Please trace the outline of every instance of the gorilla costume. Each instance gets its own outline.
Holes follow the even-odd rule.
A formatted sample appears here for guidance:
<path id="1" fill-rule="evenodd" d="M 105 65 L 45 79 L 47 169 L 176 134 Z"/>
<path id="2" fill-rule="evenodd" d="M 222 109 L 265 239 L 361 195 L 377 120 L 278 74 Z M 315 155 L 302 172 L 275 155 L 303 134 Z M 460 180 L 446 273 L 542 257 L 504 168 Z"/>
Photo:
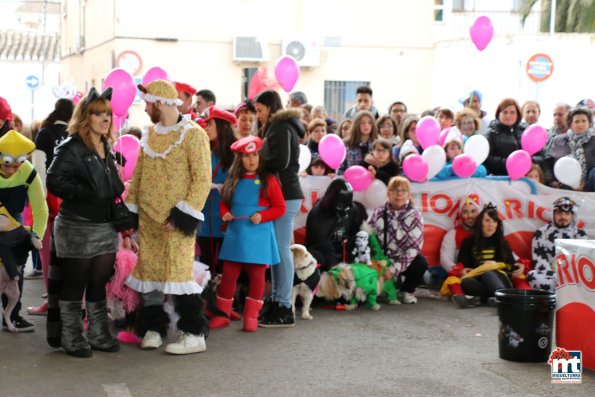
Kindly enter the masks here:
<path id="1" fill-rule="evenodd" d="M 323 196 L 317 201 L 307 216 L 306 229 L 306 240 L 305 245 L 308 250 L 317 260 L 321 267 L 321 271 L 326 271 L 341 262 L 345 253 L 347 263 L 352 262 L 351 252 L 354 246 L 355 236 L 366 217 L 366 211 L 362 204 L 353 201 L 353 191 L 351 185 L 343 179 L 336 179 L 331 182 Z"/>

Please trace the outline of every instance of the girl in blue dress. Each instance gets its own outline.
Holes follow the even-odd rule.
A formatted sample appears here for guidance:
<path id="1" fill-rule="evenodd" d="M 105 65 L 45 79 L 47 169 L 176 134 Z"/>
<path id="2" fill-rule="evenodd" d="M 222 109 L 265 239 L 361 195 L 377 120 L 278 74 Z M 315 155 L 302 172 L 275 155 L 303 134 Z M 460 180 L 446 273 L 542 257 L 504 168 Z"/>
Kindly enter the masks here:
<path id="1" fill-rule="evenodd" d="M 228 223 L 219 257 L 223 262 L 223 273 L 217 296 L 217 307 L 226 315 L 212 317 L 209 328 L 216 329 L 229 326 L 231 312 L 237 279 L 242 269 L 248 273 L 249 287 L 244 309 L 243 331 L 255 332 L 258 326 L 258 316 L 263 304 L 262 300 L 265 286 L 265 270 L 267 265 L 277 265 L 280 259 L 273 221 L 283 216 L 286 208 L 282 192 L 276 177 L 265 172 L 259 153 L 264 141 L 254 136 L 248 136 L 237 141 L 230 148 L 236 155 L 221 193 L 220 214 L 223 221 Z"/>

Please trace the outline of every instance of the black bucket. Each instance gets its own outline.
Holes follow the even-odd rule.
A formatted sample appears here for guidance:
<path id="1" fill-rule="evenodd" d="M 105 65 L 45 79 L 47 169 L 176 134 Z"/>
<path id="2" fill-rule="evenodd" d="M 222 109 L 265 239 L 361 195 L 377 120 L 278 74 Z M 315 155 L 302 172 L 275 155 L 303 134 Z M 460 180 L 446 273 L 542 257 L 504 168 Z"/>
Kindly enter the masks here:
<path id="1" fill-rule="evenodd" d="M 556 303 L 555 293 L 541 290 L 502 289 L 495 292 L 500 323 L 499 340 L 499 355 L 502 359 L 519 362 L 546 362 L 551 352 L 554 314 Z"/>

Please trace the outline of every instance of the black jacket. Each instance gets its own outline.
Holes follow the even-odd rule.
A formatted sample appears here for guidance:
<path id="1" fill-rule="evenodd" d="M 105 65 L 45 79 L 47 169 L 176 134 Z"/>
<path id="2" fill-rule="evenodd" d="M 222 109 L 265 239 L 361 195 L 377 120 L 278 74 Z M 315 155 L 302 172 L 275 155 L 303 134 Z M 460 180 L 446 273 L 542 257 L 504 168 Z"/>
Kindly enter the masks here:
<path id="1" fill-rule="evenodd" d="M 488 173 L 494 175 L 508 175 L 506 167 L 506 162 L 507 158 L 513 151 L 521 149 L 521 130 L 518 124 L 511 126 L 507 126 L 503 124 L 498 120 L 493 120 L 488 127 L 488 132 L 486 136 L 490 147 L 488 156 L 485 163 Z"/>
<path id="2" fill-rule="evenodd" d="M 301 121 L 300 122 L 301 110 L 289 109 L 279 111 L 272 115 L 269 126 L 266 130 L 264 144 L 261 151 L 261 155 L 265 162 L 265 166 L 270 172 L 277 173 L 281 186 L 284 200 L 303 199 L 303 194 L 298 177 L 299 165 L 299 140 L 305 136 L 305 131 Z"/>
<path id="3" fill-rule="evenodd" d="M 53 160 L 47 172 L 47 186 L 49 191 L 56 196 L 63 199 L 60 209 L 60 215 L 66 217 L 78 216 L 94 222 L 108 222 L 112 220 L 112 212 L 115 201 L 124 191 L 124 186 L 119 177 L 114 156 L 110 148 L 106 146 L 106 157 L 103 161 L 96 153 L 88 149 L 80 138 L 75 134 L 63 141 L 56 149 Z"/>

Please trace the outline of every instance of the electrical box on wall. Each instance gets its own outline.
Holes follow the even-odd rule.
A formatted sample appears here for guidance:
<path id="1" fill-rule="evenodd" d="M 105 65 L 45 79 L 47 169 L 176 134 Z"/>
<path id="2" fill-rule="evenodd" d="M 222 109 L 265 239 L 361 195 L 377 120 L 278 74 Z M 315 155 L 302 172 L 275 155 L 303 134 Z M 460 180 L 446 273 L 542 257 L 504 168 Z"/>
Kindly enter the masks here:
<path id="1" fill-rule="evenodd" d="M 291 37 L 283 39 L 282 43 L 282 55 L 289 55 L 295 58 L 300 67 L 316 67 L 320 65 L 321 50 L 320 49 L 320 41 L 315 39 L 302 37 Z"/>
<path id="2" fill-rule="evenodd" d="M 233 49 L 232 60 L 240 62 L 264 62 L 269 60 L 268 43 L 259 37 L 251 36 L 235 36 L 233 39 Z"/>

